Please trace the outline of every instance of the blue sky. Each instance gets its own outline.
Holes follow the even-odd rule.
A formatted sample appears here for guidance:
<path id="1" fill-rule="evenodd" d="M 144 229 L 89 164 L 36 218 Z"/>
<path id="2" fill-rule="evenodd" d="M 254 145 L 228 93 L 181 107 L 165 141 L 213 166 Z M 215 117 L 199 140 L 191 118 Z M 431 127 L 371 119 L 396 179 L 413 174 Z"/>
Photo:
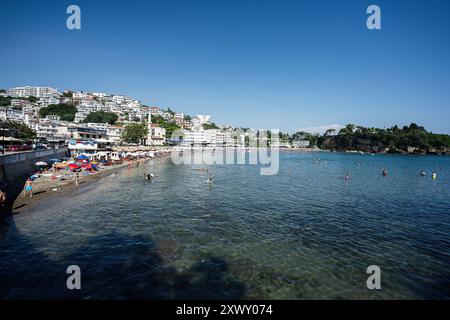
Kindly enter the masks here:
<path id="1" fill-rule="evenodd" d="M 357 0 L 335 1 L 194 0 L 174 1 L 169 0 L 147 1 L 2 1 L 0 12 L 0 88 L 24 85 L 46 85 L 58 88 L 124 94 L 137 98 L 147 105 L 159 105 L 190 114 L 211 114 L 213 121 L 237 126 L 259 128 L 275 128 L 290 132 L 304 127 L 351 123 L 379 127 L 416 122 L 435 132 L 450 133 L 450 19 L 450 1 L 365 1 Z M 366 28 L 366 8 L 371 4 L 380 5 L 382 12 L 382 30 L 372 32 Z M 66 27 L 66 7 L 75 3 L 81 7 L 82 30 L 69 31 Z"/>

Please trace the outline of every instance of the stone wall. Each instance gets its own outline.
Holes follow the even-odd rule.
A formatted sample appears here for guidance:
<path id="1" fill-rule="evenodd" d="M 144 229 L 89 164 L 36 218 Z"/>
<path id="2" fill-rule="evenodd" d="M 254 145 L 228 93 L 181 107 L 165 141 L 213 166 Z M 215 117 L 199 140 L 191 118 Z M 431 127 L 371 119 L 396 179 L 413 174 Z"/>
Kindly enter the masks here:
<path id="1" fill-rule="evenodd" d="M 12 211 L 12 205 L 15 199 L 20 193 L 27 178 L 31 176 L 36 167 L 35 163 L 39 161 L 47 162 L 49 159 L 56 158 L 61 158 L 67 155 L 67 148 L 60 148 L 62 149 L 57 149 L 38 151 L 24 152 L 0 156 L 0 186 L 1 190 L 6 192 L 7 196 L 7 203 L 1 206 L 0 211 L 0 224 L 2 220 L 3 215 Z"/>
<path id="2" fill-rule="evenodd" d="M 58 149 L 17 153 L 9 155 L 5 155 L 0 157 L 0 185 L 4 185 L 10 183 L 19 178 L 19 179 L 25 176 L 29 176 L 36 168 L 35 163 L 39 161 L 43 161 L 45 162 L 53 158 L 60 158 L 66 156 L 66 148 Z"/>

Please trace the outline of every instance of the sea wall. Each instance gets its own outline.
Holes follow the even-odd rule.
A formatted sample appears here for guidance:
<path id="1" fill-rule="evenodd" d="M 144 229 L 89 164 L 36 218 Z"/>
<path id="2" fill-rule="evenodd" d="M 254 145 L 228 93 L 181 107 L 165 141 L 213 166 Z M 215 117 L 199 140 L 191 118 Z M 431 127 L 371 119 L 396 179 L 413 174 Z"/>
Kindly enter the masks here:
<path id="1" fill-rule="evenodd" d="M 12 155 L 5 155 L 0 157 L 0 185 L 8 184 L 20 177 L 27 176 L 36 168 L 35 163 L 39 161 L 47 161 L 53 158 L 60 158 L 65 156 L 67 148 L 62 148 L 60 149 L 56 149 L 39 151 L 35 151 L 11 154 Z"/>
<path id="2" fill-rule="evenodd" d="M 0 222 L 3 214 L 11 211 L 11 206 L 15 199 L 21 191 L 26 180 L 36 168 L 35 163 L 39 161 L 47 162 L 49 159 L 56 158 L 60 158 L 66 156 L 67 148 L 58 149 L 24 152 L 0 156 L 0 188 L 7 193 L 7 203 L 0 208 Z"/>

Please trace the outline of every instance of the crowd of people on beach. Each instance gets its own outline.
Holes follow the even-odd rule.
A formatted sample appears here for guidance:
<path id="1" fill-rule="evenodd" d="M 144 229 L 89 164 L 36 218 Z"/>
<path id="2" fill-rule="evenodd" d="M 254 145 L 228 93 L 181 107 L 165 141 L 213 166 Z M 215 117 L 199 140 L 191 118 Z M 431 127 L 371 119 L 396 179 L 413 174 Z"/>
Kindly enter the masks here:
<path id="1" fill-rule="evenodd" d="M 123 165 L 127 165 L 129 169 L 140 167 L 146 161 L 151 158 L 163 156 L 169 154 L 169 150 L 160 150 L 151 154 L 147 153 L 131 154 L 124 152 L 120 155 L 119 161 L 108 161 L 104 158 L 93 159 L 83 154 L 77 156 L 68 154 L 63 159 L 51 159 L 46 162 L 42 161 L 36 162 L 34 170 L 26 180 L 19 195 L 23 198 L 27 197 L 32 198 L 36 194 L 41 193 L 42 189 L 47 189 L 50 185 L 53 191 L 62 190 L 56 183 L 60 181 L 66 181 L 73 184 L 78 187 L 81 183 L 81 176 L 86 176 L 96 174 L 101 169 L 114 168 Z M 8 198 L 5 185 L 2 185 L 0 191 L 0 215 L 5 209 Z M 152 180 L 154 176 L 153 173 L 146 173 L 145 178 L 148 180 Z"/>

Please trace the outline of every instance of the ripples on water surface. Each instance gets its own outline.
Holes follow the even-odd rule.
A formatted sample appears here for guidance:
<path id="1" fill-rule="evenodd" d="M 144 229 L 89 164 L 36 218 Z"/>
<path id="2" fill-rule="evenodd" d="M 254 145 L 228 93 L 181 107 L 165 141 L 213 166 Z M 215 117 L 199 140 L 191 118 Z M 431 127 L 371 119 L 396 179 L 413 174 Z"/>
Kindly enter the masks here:
<path id="1" fill-rule="evenodd" d="M 76 194 L 65 196 L 58 201 L 50 199 L 39 204 L 31 212 L 14 216 L 0 235 L 0 298 L 214 298 L 313 299 L 450 298 L 450 158 L 431 156 L 358 155 L 325 153 L 281 153 L 280 172 L 273 176 L 261 176 L 258 165 L 221 165 L 207 166 L 214 175 L 214 185 L 206 183 L 207 175 L 187 165 L 175 165 L 167 160 L 154 160 L 139 168 L 128 170 L 103 178 L 101 182 L 81 187 Z M 65 287 L 66 279 L 65 268 L 71 264 L 80 265 L 82 272 L 82 291 L 68 291 Z M 373 264 L 382 268 L 382 290 L 369 291 L 366 287 L 366 267 Z M 144 173 L 151 171 L 156 175 L 153 182 L 144 181 Z M 438 178 L 435 182 L 430 176 L 432 170 L 437 170 Z M 388 168 L 389 177 L 381 177 L 381 169 Z M 428 171 L 428 177 L 418 177 L 421 169 Z M 352 173 L 348 182 L 343 178 L 346 172 Z"/>

